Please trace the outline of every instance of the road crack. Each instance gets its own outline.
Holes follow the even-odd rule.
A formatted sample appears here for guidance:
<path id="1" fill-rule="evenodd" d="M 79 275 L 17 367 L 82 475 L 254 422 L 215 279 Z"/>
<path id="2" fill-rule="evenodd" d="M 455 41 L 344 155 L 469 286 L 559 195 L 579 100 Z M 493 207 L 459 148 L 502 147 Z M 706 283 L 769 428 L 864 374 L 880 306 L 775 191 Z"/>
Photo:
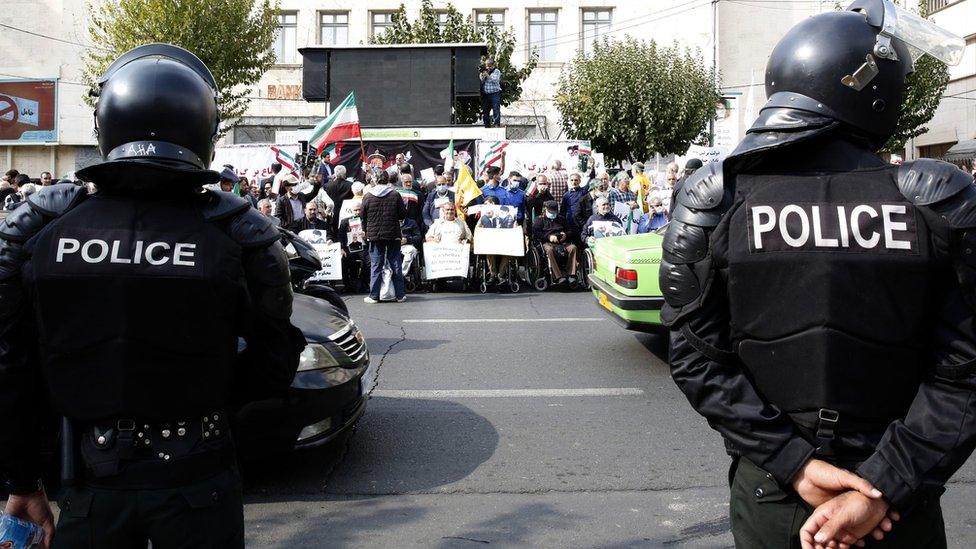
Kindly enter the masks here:
<path id="1" fill-rule="evenodd" d="M 385 323 L 389 327 L 399 328 L 401 333 L 399 339 L 391 343 L 379 358 L 374 375 L 373 383 L 367 392 L 366 399 L 371 399 L 374 392 L 379 384 L 380 374 L 383 366 L 388 356 L 393 350 L 397 346 L 405 341 L 407 337 L 406 331 L 403 325 L 396 325 L 386 319 L 371 317 L 363 317 L 368 319 L 375 320 Z M 344 441 L 342 450 L 339 456 L 325 474 L 322 491 L 327 492 L 330 483 L 334 475 L 349 453 L 355 435 L 358 429 L 355 425 Z"/>

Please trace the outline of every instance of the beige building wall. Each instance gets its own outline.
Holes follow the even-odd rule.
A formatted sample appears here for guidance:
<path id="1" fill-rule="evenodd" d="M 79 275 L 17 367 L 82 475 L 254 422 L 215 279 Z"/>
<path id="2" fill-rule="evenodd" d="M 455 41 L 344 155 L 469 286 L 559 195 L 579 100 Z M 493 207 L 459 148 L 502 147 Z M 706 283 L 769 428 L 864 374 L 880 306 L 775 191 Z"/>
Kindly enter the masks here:
<path id="1" fill-rule="evenodd" d="M 513 30 L 517 38 L 515 61 L 522 63 L 528 58 L 529 15 L 539 10 L 554 10 L 556 17 L 553 59 L 540 63 L 524 86 L 523 101 L 502 110 L 505 124 L 523 129 L 529 137 L 559 138 L 562 126 L 552 100 L 558 76 L 583 44 L 583 10 L 604 9 L 611 11 L 611 23 L 606 35 L 615 38 L 654 39 L 663 44 L 678 43 L 698 51 L 707 66 L 715 62 L 720 72 L 722 92 L 739 96 L 738 123 L 742 134 L 765 100 L 763 85 L 765 64 L 772 47 L 791 25 L 813 14 L 834 8 L 834 1 L 774 2 L 767 0 L 508 0 L 457 0 L 452 3 L 461 13 L 474 15 L 479 10 L 502 12 L 505 26 Z M 96 159 L 91 110 L 82 100 L 87 90 L 81 83 L 84 49 L 91 46 L 87 33 L 88 17 L 87 0 L 6 0 L 0 13 L 0 23 L 28 31 L 0 30 L 0 78 L 57 78 L 59 139 L 52 157 L 50 146 L 0 145 L 0 163 L 14 162 L 34 177 L 42 169 L 61 175 Z M 951 1 L 934 16 L 937 22 L 970 39 L 964 66 L 952 70 L 953 80 L 927 135 L 915 139 L 915 148 L 946 144 L 976 136 L 976 0 Z M 227 136 L 226 141 L 267 140 L 268 131 L 247 132 L 247 127 L 290 129 L 310 126 L 326 115 L 327 105 L 302 101 L 300 56 L 296 54 L 295 63 L 277 65 L 250 86 L 252 100 L 241 129 Z M 372 15 L 396 10 L 401 0 L 281 0 L 283 11 L 296 14 L 295 48 L 321 44 L 320 17 L 329 12 L 348 16 L 348 44 L 369 43 Z M 420 0 L 404 1 L 411 18 L 419 15 Z M 433 8 L 444 9 L 448 2 L 436 1 Z"/>
<path id="2" fill-rule="evenodd" d="M 933 119 L 927 125 L 929 132 L 914 139 L 914 144 L 908 148 L 917 156 L 939 157 L 952 145 L 960 141 L 976 139 L 976 0 L 965 0 L 953 2 L 950 0 L 944 8 L 932 14 L 932 18 L 937 24 L 967 39 L 967 45 L 963 60 L 958 66 L 950 68 L 950 82 Z"/>

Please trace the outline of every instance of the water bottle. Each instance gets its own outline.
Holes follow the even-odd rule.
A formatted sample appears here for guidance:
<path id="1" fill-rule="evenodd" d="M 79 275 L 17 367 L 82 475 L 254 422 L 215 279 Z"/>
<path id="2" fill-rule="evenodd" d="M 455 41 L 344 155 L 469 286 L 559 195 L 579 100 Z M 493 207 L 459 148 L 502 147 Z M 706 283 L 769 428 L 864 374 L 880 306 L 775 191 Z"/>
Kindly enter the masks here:
<path id="1" fill-rule="evenodd" d="M 36 546 L 42 541 L 44 534 L 44 530 L 37 524 L 17 518 L 7 514 L 0 514 L 0 547 L 14 549 L 27 549 Z"/>

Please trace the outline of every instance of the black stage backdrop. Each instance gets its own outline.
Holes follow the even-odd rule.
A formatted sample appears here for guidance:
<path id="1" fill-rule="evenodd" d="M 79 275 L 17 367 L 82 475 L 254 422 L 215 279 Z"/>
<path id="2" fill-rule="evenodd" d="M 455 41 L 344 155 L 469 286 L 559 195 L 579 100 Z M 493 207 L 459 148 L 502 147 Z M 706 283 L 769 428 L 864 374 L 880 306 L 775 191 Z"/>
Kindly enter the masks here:
<path id="1" fill-rule="evenodd" d="M 415 180 L 420 181 L 422 170 L 434 167 L 439 164 L 444 164 L 444 160 L 440 156 L 441 151 L 448 147 L 450 141 L 373 141 L 365 142 L 364 150 L 367 156 L 377 152 L 385 156 L 384 168 L 394 165 L 396 155 L 402 153 L 407 156 L 407 161 L 413 166 Z M 362 162 L 360 146 L 358 141 L 347 141 L 342 143 L 337 164 L 343 164 L 347 169 L 347 176 L 365 182 L 365 175 L 362 169 Z M 474 173 L 475 140 L 454 140 L 455 152 L 459 152 L 466 161 L 469 169 Z"/>

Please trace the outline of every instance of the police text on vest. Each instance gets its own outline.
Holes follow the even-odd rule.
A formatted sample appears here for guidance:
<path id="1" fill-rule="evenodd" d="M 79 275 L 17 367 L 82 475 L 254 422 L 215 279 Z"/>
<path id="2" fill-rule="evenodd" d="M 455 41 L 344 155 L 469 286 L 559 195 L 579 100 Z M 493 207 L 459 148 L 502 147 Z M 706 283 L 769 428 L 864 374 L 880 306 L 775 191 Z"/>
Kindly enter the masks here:
<path id="1" fill-rule="evenodd" d="M 917 253 L 917 231 L 913 208 L 905 203 L 873 204 L 788 203 L 784 204 L 757 204 L 748 206 L 748 221 L 751 252 L 776 251 L 860 251 Z"/>
<path id="2" fill-rule="evenodd" d="M 174 266 L 191 267 L 195 266 L 196 244 L 188 243 L 146 242 L 142 240 L 136 240 L 133 247 L 118 240 L 91 239 L 83 242 L 72 238 L 60 238 L 57 245 L 56 262 L 63 263 L 66 257 L 77 253 L 84 262 L 91 264 L 107 263 L 118 264 L 140 264 L 145 263 L 156 267 L 170 263 Z"/>

